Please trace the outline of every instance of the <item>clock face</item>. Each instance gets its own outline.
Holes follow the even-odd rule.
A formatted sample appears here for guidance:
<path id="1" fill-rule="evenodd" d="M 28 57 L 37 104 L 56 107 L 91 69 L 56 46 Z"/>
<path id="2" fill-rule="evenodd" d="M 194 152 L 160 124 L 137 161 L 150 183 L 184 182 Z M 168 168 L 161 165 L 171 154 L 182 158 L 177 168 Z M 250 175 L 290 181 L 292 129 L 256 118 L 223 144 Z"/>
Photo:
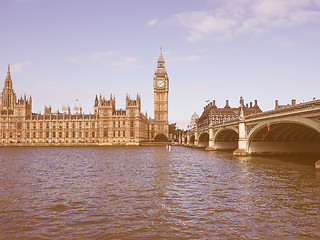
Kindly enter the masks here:
<path id="1" fill-rule="evenodd" d="M 161 88 L 164 87 L 165 83 L 163 80 L 158 80 L 157 83 L 157 87 Z"/>

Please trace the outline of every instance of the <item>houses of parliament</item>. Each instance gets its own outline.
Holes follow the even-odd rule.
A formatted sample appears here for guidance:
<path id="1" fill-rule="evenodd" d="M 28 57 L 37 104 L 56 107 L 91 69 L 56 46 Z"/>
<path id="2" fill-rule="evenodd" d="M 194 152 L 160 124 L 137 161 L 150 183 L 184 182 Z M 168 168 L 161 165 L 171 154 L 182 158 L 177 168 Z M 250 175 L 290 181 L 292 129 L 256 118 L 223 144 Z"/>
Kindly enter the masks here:
<path id="1" fill-rule="evenodd" d="M 141 99 L 138 93 L 134 100 L 128 94 L 126 97 L 126 110 L 117 110 L 115 107 L 115 98 L 112 94 L 108 100 L 102 95 L 95 97 L 93 110 L 93 114 L 84 114 L 81 107 L 75 107 L 74 112 L 71 114 L 70 107 L 64 108 L 62 112 L 52 112 L 50 105 L 44 108 L 44 114 L 32 113 L 32 97 L 22 96 L 18 99 L 14 90 L 9 66 L 3 89 L 1 94 L 0 117 L 0 146 L 8 146 L 13 145 L 17 146 L 76 145 L 140 145 L 140 143 L 153 141 L 158 134 L 169 135 L 168 112 L 168 103 L 169 81 L 168 75 L 165 66 L 165 62 L 162 53 L 162 49 L 160 49 L 160 55 L 153 80 L 154 100 L 154 119 L 148 118 L 146 114 L 141 113 Z"/>

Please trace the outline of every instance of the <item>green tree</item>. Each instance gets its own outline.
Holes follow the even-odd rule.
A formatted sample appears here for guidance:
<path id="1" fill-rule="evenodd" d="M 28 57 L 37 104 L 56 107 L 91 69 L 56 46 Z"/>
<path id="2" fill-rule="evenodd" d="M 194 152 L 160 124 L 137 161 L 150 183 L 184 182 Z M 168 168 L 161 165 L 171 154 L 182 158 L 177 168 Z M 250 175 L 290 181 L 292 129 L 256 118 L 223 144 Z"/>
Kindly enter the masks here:
<path id="1" fill-rule="evenodd" d="M 172 123 L 174 124 L 169 124 L 169 134 L 171 134 L 175 135 L 176 133 L 176 123 Z"/>
<path id="2" fill-rule="evenodd" d="M 158 142 L 167 142 L 168 140 L 167 136 L 162 133 L 161 134 L 157 134 L 155 138 L 155 141 Z"/>

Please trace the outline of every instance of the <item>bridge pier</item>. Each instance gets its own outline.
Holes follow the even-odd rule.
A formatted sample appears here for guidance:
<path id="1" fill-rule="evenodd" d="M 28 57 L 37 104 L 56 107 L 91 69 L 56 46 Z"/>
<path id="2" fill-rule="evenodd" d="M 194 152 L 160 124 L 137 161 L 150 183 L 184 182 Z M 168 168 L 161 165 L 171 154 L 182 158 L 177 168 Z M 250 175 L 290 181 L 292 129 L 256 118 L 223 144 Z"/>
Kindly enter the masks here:
<path id="1" fill-rule="evenodd" d="M 198 147 L 198 139 L 199 135 L 198 137 L 198 132 L 196 129 L 195 134 L 194 144 L 193 147 Z"/>
<path id="2" fill-rule="evenodd" d="M 238 149 L 236 149 L 233 153 L 233 155 L 244 156 L 249 155 L 251 154 L 247 152 L 247 145 L 246 130 L 246 126 L 244 122 L 239 122 L 239 134 L 238 145 Z"/>
<path id="3" fill-rule="evenodd" d="M 244 113 L 243 106 L 244 108 L 244 101 L 242 97 L 240 99 L 240 106 L 239 125 L 239 131 L 238 148 L 233 153 L 233 155 L 243 156 L 250 155 L 247 150 L 247 140 L 246 127 Z"/>
<path id="4" fill-rule="evenodd" d="M 206 151 L 210 151 L 215 150 L 214 143 L 213 128 L 209 128 L 209 143 L 208 147 L 205 148 Z"/>

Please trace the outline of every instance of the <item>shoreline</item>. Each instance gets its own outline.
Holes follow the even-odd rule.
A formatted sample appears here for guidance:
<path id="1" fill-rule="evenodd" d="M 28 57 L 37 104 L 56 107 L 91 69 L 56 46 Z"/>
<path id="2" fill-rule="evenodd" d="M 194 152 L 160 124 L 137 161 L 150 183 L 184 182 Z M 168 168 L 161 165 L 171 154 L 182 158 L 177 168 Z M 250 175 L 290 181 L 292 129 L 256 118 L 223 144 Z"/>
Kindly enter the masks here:
<path id="1" fill-rule="evenodd" d="M 16 143 L 2 144 L 1 143 L 0 148 L 21 147 L 35 147 L 33 148 L 42 147 L 129 147 L 150 146 L 162 146 L 171 145 L 180 146 L 180 144 L 169 142 L 139 142 L 141 143 L 131 144 L 109 144 L 89 143 L 26 143 Z"/>

